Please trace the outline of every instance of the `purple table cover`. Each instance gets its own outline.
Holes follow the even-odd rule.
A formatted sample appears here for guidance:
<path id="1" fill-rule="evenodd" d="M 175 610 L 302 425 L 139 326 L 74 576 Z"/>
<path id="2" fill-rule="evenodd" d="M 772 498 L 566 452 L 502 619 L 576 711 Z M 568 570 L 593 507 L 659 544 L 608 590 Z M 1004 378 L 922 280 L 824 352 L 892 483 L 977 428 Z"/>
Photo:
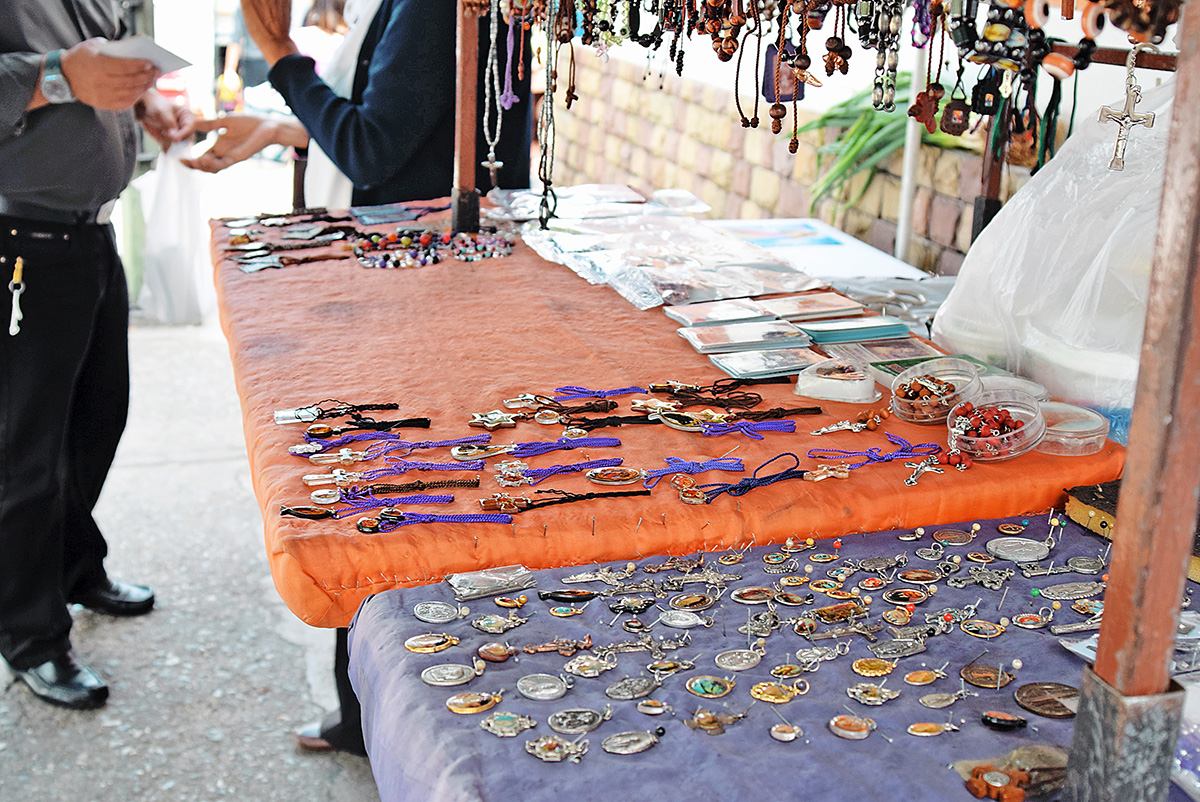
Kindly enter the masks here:
<path id="1" fill-rule="evenodd" d="M 750 686 L 769 679 L 772 666 L 795 661 L 795 650 L 838 641 L 808 642 L 786 627 L 767 638 L 765 658 L 753 669 L 735 673 L 717 669 L 712 658 L 721 651 L 746 647 L 746 636 L 736 632 L 761 605 L 747 606 L 725 597 L 705 614 L 716 618 L 712 628 L 691 628 L 691 644 L 667 656 L 697 660 L 697 668 L 671 677 L 650 696 L 672 705 L 675 715 L 648 716 L 637 711 L 635 701 L 611 701 L 603 691 L 624 676 L 647 675 L 648 652 L 620 654 L 617 667 L 595 679 L 575 678 L 575 686 L 557 701 L 531 701 L 516 692 L 517 679 L 529 673 L 561 674 L 568 659 L 556 653 L 524 654 L 503 664 L 488 664 L 484 675 L 453 689 L 426 686 L 418 676 L 429 665 L 470 663 L 478 645 L 504 640 L 517 647 L 565 636 L 606 644 L 634 638 L 615 624 L 605 598 L 594 600 L 579 617 L 552 618 L 535 590 L 561 588 L 558 578 L 588 569 L 582 566 L 536 572 L 538 584 L 520 615 L 537 612 L 526 624 L 499 636 L 478 632 L 469 622 L 481 613 L 508 613 L 488 598 L 465 602 L 471 615 L 445 625 L 422 624 L 411 612 L 417 601 L 455 601 L 446 584 L 385 592 L 364 601 L 350 630 L 351 677 L 363 709 L 363 726 L 372 768 L 383 802 L 426 800 L 509 802 L 516 800 L 800 800 L 970 800 L 962 779 L 947 766 L 954 761 L 998 757 L 1019 746 L 1038 742 L 1070 747 L 1074 719 L 1050 719 L 1022 710 L 1013 699 L 1013 691 L 1027 682 L 1050 681 L 1079 686 L 1085 662 L 1059 645 L 1049 631 L 1009 627 L 1002 636 L 986 642 L 958 630 L 928 639 L 926 652 L 900 660 L 884 687 L 902 690 L 899 699 L 868 708 L 847 696 L 846 687 L 869 680 L 851 671 L 854 659 L 872 656 L 863 636 L 850 637 L 850 652 L 806 675 L 812 690 L 784 705 L 751 704 Z M 999 613 L 1003 592 L 972 586 L 957 590 L 940 581 L 937 593 L 915 609 L 912 624 L 923 623 L 925 613 L 982 600 L 977 617 L 994 622 L 1050 604 L 1029 591 L 1067 582 L 1101 579 L 1072 573 L 1026 579 L 1016 570 Z M 601 709 L 611 702 L 614 716 L 586 737 L 590 748 L 580 763 L 544 763 L 525 752 L 525 741 L 553 732 L 545 723 L 550 713 L 569 708 Z M 905 731 L 912 722 L 947 722 L 950 710 L 928 709 L 917 702 L 926 693 L 959 691 L 958 669 L 987 650 L 980 663 L 1011 669 L 1014 658 L 1024 662 L 1013 683 L 1001 690 L 966 689 L 974 693 L 952 707 L 960 731 L 916 738 Z M 796 556 L 816 580 L 843 560 L 908 554 L 908 568 L 937 566 L 914 556 L 915 548 L 931 545 L 931 530 L 918 542 L 900 542 L 895 531 L 842 537 L 838 563 L 810 563 L 813 553 L 835 552 L 829 539 Z M 946 548 L 946 557 L 961 556 L 965 576 L 970 552 L 983 552 L 1002 522 L 1030 523 L 1022 537 L 1045 538 L 1048 515 L 983 522 L 974 543 Z M 667 731 L 657 746 L 634 756 L 607 754 L 599 744 L 610 734 L 661 727 Z M 1108 542 L 1067 521 L 1064 537 L 1049 557 L 1060 565 L 1073 555 L 1104 555 Z M 708 566 L 744 576 L 730 588 L 772 584 L 780 576 L 764 573 L 762 556 L 775 548 L 757 546 L 736 566 L 721 566 L 708 554 Z M 502 690 L 505 698 L 490 712 L 464 716 L 448 712 L 444 701 L 455 692 Z M 538 725 L 513 738 L 499 738 L 480 729 L 479 722 L 497 709 L 531 716 Z M 826 724 L 848 708 L 879 723 L 877 731 L 861 742 L 834 737 Z M 689 729 L 684 722 L 699 707 L 719 712 L 750 712 L 717 737 Z M 737 686 L 723 699 L 701 699 L 684 690 L 685 678 L 700 674 L 735 677 Z M 437 654 L 411 654 L 403 645 L 407 638 L 432 631 L 460 636 L 460 644 Z M 980 713 L 994 708 L 1025 717 L 1029 728 L 999 733 L 980 724 Z M 905 672 L 947 664 L 948 677 L 921 688 L 903 683 Z M 775 710 L 806 731 L 802 738 L 784 744 L 769 737 L 769 727 L 780 722 Z M 1085 619 L 1064 601 L 1053 623 L 1070 623 Z M 871 622 L 888 608 L 878 593 L 862 592 L 873 597 Z M 659 625 L 651 633 L 675 638 L 684 631 Z M 814 608 L 776 608 L 785 618 Z M 861 570 L 845 583 L 848 590 L 866 576 Z M 595 582 L 571 587 L 602 590 L 608 586 Z M 1013 563 L 997 560 L 989 568 L 1017 568 Z M 818 592 L 815 606 L 835 603 Z M 654 608 L 640 617 L 648 623 L 658 616 Z M 658 557 L 639 561 L 638 566 L 663 562 Z M 1187 798 L 1173 785 L 1171 799 Z M 952 528 L 970 531 L 973 521 Z"/>

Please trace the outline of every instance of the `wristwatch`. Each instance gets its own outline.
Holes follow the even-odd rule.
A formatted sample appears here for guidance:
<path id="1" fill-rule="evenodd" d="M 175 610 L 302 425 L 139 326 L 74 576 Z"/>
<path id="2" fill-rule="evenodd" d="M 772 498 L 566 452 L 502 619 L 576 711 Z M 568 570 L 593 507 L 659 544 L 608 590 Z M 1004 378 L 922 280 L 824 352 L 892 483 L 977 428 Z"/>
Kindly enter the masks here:
<path id="1" fill-rule="evenodd" d="M 76 101 L 69 84 L 61 69 L 61 50 L 54 50 L 46 54 L 40 90 L 50 104 L 62 104 Z"/>

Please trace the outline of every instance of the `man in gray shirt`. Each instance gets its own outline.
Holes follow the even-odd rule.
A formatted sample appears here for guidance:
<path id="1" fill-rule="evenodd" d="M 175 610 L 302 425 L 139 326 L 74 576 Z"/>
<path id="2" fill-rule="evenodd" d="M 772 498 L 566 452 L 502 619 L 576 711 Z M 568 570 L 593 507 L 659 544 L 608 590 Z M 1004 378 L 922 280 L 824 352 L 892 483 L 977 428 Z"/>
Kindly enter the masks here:
<path id="1" fill-rule="evenodd" d="M 128 402 L 128 296 L 108 217 L 116 198 L 132 176 L 137 152 L 136 119 L 165 147 L 192 135 L 191 113 L 174 107 L 152 88 L 158 71 L 146 61 L 110 58 L 99 51 L 104 39 L 120 39 L 126 32 L 115 0 L 5 0 L 0 6 L 0 287 L 8 286 L 9 330 L 0 337 L 0 655 L 18 678 L 43 700 L 77 709 L 100 707 L 109 693 L 103 679 L 71 655 L 69 602 L 114 615 L 137 615 L 149 612 L 155 599 L 149 588 L 109 580 L 102 563 L 108 547 L 91 515 L 125 424 Z"/>

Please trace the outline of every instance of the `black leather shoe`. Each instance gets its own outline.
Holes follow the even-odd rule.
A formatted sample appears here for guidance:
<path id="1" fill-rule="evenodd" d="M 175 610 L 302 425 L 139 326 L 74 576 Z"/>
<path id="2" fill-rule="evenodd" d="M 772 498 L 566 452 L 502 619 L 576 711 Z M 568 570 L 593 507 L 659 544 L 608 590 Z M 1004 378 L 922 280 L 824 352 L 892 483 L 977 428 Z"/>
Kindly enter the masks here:
<path id="1" fill-rule="evenodd" d="M 93 610 L 115 616 L 138 616 L 149 612 L 153 607 L 155 598 L 152 590 L 147 587 L 106 579 L 102 584 L 79 596 L 69 599 L 70 603 L 78 604 Z"/>
<path id="2" fill-rule="evenodd" d="M 74 659 L 73 655 L 69 653 L 23 671 L 12 669 L 13 673 L 38 697 L 52 704 L 75 709 L 94 709 L 104 705 L 109 693 L 107 685 L 94 671 Z"/>

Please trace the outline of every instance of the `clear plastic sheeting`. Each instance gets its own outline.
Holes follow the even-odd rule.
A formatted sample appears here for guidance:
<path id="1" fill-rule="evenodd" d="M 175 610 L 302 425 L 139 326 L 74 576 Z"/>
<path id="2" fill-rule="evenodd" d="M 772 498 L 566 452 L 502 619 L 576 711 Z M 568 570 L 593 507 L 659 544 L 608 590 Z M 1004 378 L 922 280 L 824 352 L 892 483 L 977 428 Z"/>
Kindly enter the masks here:
<path id="1" fill-rule="evenodd" d="M 914 334 L 928 338 L 933 319 L 956 282 L 956 276 L 927 276 L 921 279 L 895 278 L 858 278 L 838 279 L 831 282 L 834 288 L 868 308 L 883 315 L 888 315 L 904 320 Z"/>
<path id="2" fill-rule="evenodd" d="M 970 248 L 954 287 L 933 322 L 933 340 L 952 353 L 967 353 L 1042 383 L 1055 398 L 1097 409 L 1112 421 L 1111 438 L 1124 443 L 1134 396 L 1174 90 L 1174 77 L 1146 92 L 1134 111 L 1156 113 L 1153 127 L 1136 126 L 1130 131 L 1123 172 L 1109 169 L 1117 140 L 1118 124 L 1098 122 L 1099 111 L 1079 115 L 1076 131 L 1052 160 L 1007 203 Z M 1123 96 L 1108 105 L 1119 112 L 1124 106 Z M 1152 73 L 1138 71 L 1143 82 Z"/>
<path id="3" fill-rule="evenodd" d="M 541 258 L 567 266 L 590 283 L 607 284 L 641 310 L 665 304 L 676 304 L 809 290 L 825 285 L 763 249 L 738 240 L 689 217 L 662 215 L 631 215 L 574 222 L 552 221 L 550 230 L 541 230 L 536 223 L 527 224 L 522 231 L 525 241 Z"/>

